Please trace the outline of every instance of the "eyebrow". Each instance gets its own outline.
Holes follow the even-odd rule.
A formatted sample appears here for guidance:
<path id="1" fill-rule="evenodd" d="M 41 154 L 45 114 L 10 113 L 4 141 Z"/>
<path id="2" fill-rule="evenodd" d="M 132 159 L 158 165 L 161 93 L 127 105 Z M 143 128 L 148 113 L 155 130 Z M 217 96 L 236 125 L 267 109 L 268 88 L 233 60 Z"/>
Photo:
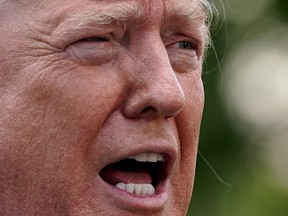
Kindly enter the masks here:
<path id="1" fill-rule="evenodd" d="M 76 13 L 69 14 L 63 24 L 79 25 L 108 25 L 114 23 L 122 23 L 126 21 L 130 18 L 136 18 L 141 16 L 144 10 L 144 6 L 140 2 L 139 0 L 135 0 L 137 1 L 107 3 L 101 2 L 101 9 L 99 9 L 99 5 L 91 6 L 92 9 L 86 12 Z M 201 5 L 200 1 L 194 0 L 189 0 L 186 2 L 191 4 L 188 5 L 180 1 L 172 1 L 171 7 L 166 7 L 168 16 L 173 16 L 181 18 L 185 23 L 189 23 L 191 24 L 196 22 L 200 23 L 201 21 L 205 20 L 205 13 Z M 96 0 L 90 0 L 92 2 Z"/>
<path id="2" fill-rule="evenodd" d="M 104 25 L 125 24 L 125 21 L 135 18 L 140 18 L 144 11 L 144 7 L 140 0 L 134 0 L 136 1 L 122 2 L 117 2 L 109 3 L 101 2 L 101 9 L 99 9 L 99 4 L 91 5 L 88 11 L 69 13 L 67 15 L 63 22 L 62 21 L 59 27 L 63 26 L 65 30 L 69 25 L 69 32 L 73 32 L 73 30 L 78 30 L 82 27 L 100 27 Z M 201 38 L 202 36 L 205 42 L 208 37 L 208 30 L 206 24 L 205 26 L 206 14 L 199 0 L 188 0 L 183 3 L 183 1 L 172 1 L 172 5 L 169 5 L 169 7 L 165 8 L 165 12 L 169 17 L 162 17 L 164 23 L 166 19 L 170 17 L 172 21 L 171 23 L 165 24 L 172 27 L 174 23 L 176 27 L 184 28 L 188 26 L 188 27 L 194 31 L 198 30 L 202 34 Z M 173 22 L 173 18 L 178 18 L 181 20 L 181 24 Z M 96 0 L 90 0 L 92 2 Z M 185 3 L 189 3 L 188 5 Z"/>
<path id="3" fill-rule="evenodd" d="M 65 20 L 65 25 L 68 24 L 72 24 L 77 26 L 77 28 L 82 26 L 107 25 L 116 23 L 119 24 L 124 22 L 130 18 L 131 17 L 138 17 L 142 14 L 143 8 L 141 4 L 137 1 L 132 3 L 130 2 L 112 3 L 114 4 L 108 3 L 103 3 L 103 5 L 101 5 L 101 10 L 98 9 L 99 6 L 97 5 L 94 10 L 90 10 L 87 12 L 70 14 L 66 21 Z"/>
<path id="4" fill-rule="evenodd" d="M 179 2 L 180 1 L 171 2 L 172 6 L 167 8 L 168 14 L 179 16 L 184 18 L 188 21 L 192 22 L 196 20 L 204 20 L 206 16 L 204 15 L 206 15 L 203 9 L 202 5 L 200 1 L 190 0 L 186 1 L 187 4 Z"/>
<path id="5" fill-rule="evenodd" d="M 185 2 L 177 1 L 170 2 L 172 3 L 171 7 L 166 7 L 168 18 L 169 16 L 168 20 L 172 20 L 172 22 L 168 23 L 171 29 L 174 23 L 174 26 L 176 26 L 176 29 L 180 28 L 181 29 L 187 28 L 194 32 L 198 32 L 199 36 L 203 39 L 204 45 L 204 46 L 209 43 L 209 29 L 206 23 L 207 18 L 207 14 L 201 2 L 202 1 L 194 0 L 189 0 Z M 175 22 L 173 23 L 173 21 L 174 20 L 181 20 L 180 24 Z"/>

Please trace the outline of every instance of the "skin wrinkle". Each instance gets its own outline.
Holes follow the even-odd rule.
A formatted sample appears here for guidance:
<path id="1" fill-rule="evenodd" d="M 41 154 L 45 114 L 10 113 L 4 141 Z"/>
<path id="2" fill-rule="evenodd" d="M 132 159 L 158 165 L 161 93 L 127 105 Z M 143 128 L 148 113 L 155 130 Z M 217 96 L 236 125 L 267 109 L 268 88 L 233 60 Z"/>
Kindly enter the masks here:
<path id="1" fill-rule="evenodd" d="M 132 20 L 140 17 L 143 12 L 143 7 L 138 1 L 136 5 L 129 3 L 119 3 L 107 4 L 101 11 L 97 11 L 97 6 L 94 6 L 96 10 L 91 10 L 91 12 L 86 13 L 80 12 L 76 12 L 68 15 L 68 17 L 62 22 L 57 27 L 54 31 L 56 35 L 61 34 L 60 38 L 65 38 L 75 32 L 80 31 L 77 29 L 87 28 L 91 28 L 91 30 L 95 28 L 101 28 L 101 26 L 112 26 L 116 23 L 118 25 L 122 25 L 126 26 L 127 20 Z M 173 7 L 167 7 L 167 13 L 172 15 L 172 19 L 176 17 L 182 21 L 183 25 L 194 31 L 200 28 L 197 26 L 201 25 L 201 36 L 197 36 L 199 40 L 203 38 L 205 39 L 204 43 L 206 44 L 209 38 L 207 28 L 204 21 L 206 18 L 202 8 L 194 1 L 188 1 L 192 5 L 183 7 L 183 5 L 178 3 L 174 3 L 173 9 L 169 9 Z M 67 31 L 67 26 L 69 26 L 69 31 Z M 145 19 L 148 17 L 142 15 Z M 183 29 L 185 28 L 181 26 Z"/>
<path id="2" fill-rule="evenodd" d="M 194 1 L 189 0 L 185 2 L 187 3 L 185 4 L 181 3 L 180 1 L 174 2 L 173 1 L 172 6 L 166 7 L 166 17 L 172 16 L 170 17 L 175 18 L 178 20 L 181 20 L 181 24 L 182 23 L 186 26 L 193 26 L 194 30 L 198 30 L 196 29 L 200 27 L 202 28 L 200 29 L 205 31 L 202 33 L 206 33 L 206 28 L 205 24 L 206 14 L 205 14 L 203 9 L 198 1 L 192 0 Z"/>
<path id="3" fill-rule="evenodd" d="M 76 12 L 68 15 L 68 17 L 63 19 L 65 20 L 55 29 L 56 35 L 59 30 L 59 32 L 63 31 L 62 27 L 63 25 L 64 30 L 69 26 L 69 30 L 75 31 L 84 27 L 91 26 L 91 28 L 100 27 L 104 25 L 106 26 L 108 25 L 121 24 L 134 16 L 136 18 L 140 16 L 143 10 L 142 6 L 139 4 L 133 5 L 135 4 L 123 3 L 114 3 L 112 4 L 108 4 L 103 7 L 99 12 L 97 5 L 92 7 L 96 9 L 89 10 L 89 12 Z"/>
<path id="4" fill-rule="evenodd" d="M 205 32 L 201 26 L 205 24 L 204 20 L 188 15 L 186 9 L 187 1 L 170 0 L 112 1 L 51 0 L 47 1 L 24 0 L 11 3 L 0 25 L 0 36 L 1 58 L 0 73 L 5 85 L 1 87 L 0 100 L 2 104 L 0 108 L 0 153 L 0 215 L 22 216 L 89 216 L 100 215 L 113 216 L 119 215 L 136 216 L 184 216 L 187 210 L 194 180 L 195 164 L 200 123 L 203 109 L 203 88 L 201 80 L 201 58 L 195 58 L 195 50 L 183 49 L 178 43 L 197 37 L 202 38 Z M 166 144 L 177 156 L 169 181 L 169 197 L 164 207 L 155 207 L 152 199 L 150 209 L 142 207 L 140 203 L 135 207 L 120 200 L 106 189 L 98 174 L 103 167 L 133 152 L 161 150 L 167 148 Z M 67 55 L 67 47 L 75 47 L 73 41 L 107 33 L 111 30 L 121 32 L 119 37 L 125 37 L 124 42 L 119 43 L 116 54 L 111 56 L 104 52 L 96 57 L 92 51 L 86 65 L 77 63 Z M 108 42 L 87 43 L 96 50 L 100 47 L 103 52 Z M 101 14 L 97 17 L 98 11 L 103 11 L 104 19 Z M 82 57 L 78 50 L 74 48 L 75 53 Z M 173 11 L 167 11 L 172 7 L 178 7 Z M 108 62 L 101 64 L 99 58 Z M 136 4 L 141 5 L 134 11 Z M 177 3 L 182 2 L 182 6 Z"/>
<path id="5" fill-rule="evenodd" d="M 87 14 L 88 19 L 82 19 L 84 20 L 83 24 L 85 25 L 89 25 L 95 23 L 99 24 L 100 25 L 108 25 L 114 23 L 121 24 L 121 23 L 126 21 L 132 17 L 136 17 L 137 18 L 142 14 L 143 8 L 141 4 L 137 4 L 136 6 L 132 4 L 124 3 L 119 3 L 121 4 L 115 3 L 117 4 L 113 4 L 113 7 L 109 6 L 107 8 L 103 8 L 99 13 L 95 14 L 95 13 L 91 14 Z M 78 19 L 77 15 L 75 15 L 75 18 Z"/>

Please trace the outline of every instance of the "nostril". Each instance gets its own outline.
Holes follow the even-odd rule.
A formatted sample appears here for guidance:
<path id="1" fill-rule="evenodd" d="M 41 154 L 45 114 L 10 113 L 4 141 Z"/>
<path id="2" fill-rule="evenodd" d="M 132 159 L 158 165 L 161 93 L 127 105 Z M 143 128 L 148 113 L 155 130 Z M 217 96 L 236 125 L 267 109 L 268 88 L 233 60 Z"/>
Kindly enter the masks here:
<path id="1" fill-rule="evenodd" d="M 180 111 L 182 107 L 178 109 L 173 109 L 165 108 L 167 109 L 161 108 L 158 109 L 153 106 L 147 106 L 140 112 L 139 116 L 144 117 L 144 116 L 152 118 L 159 116 L 163 116 L 167 118 L 172 118 L 179 114 Z"/>
<path id="2" fill-rule="evenodd" d="M 146 107 L 142 109 L 140 113 L 139 112 L 138 117 L 143 118 L 151 119 L 151 118 L 153 119 L 158 117 L 159 116 L 159 112 L 155 107 L 151 106 L 146 106 Z"/>
<path id="3" fill-rule="evenodd" d="M 153 106 L 148 106 L 144 108 L 141 112 L 142 113 L 148 113 L 153 112 L 157 113 L 156 107 L 155 109 Z"/>

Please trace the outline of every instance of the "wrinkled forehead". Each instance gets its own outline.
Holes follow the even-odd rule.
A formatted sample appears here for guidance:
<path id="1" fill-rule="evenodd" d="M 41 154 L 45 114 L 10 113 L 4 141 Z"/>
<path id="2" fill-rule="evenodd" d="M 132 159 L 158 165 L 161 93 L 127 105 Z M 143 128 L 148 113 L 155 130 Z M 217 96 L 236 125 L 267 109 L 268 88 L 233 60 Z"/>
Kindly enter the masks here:
<path id="1" fill-rule="evenodd" d="M 138 18 L 141 17 L 146 21 L 150 19 L 152 20 L 157 18 L 162 20 L 171 18 L 172 17 L 177 17 L 185 19 L 189 22 L 195 22 L 195 20 L 203 21 L 205 18 L 205 14 L 201 5 L 200 0 L 121 0 L 123 1 L 115 0 L 110 1 L 96 0 L 88 0 L 91 2 L 100 3 L 105 5 L 110 6 L 111 10 L 124 9 L 124 10 L 118 12 L 122 17 L 128 15 L 136 15 Z M 129 9 L 125 11 L 125 7 L 124 4 Z"/>
<path id="2" fill-rule="evenodd" d="M 205 15 L 202 5 L 200 0 L 170 0 L 166 1 L 163 1 L 164 5 L 164 11 L 169 15 L 167 16 L 175 15 L 184 17 L 191 19 L 200 18 L 204 19 Z"/>
<path id="3" fill-rule="evenodd" d="M 201 2 L 202 0 L 4 0 L 5 2 L 16 3 L 15 5 L 23 7 L 29 10 L 29 14 L 37 13 L 50 24 L 52 29 L 61 26 L 75 26 L 80 27 L 81 25 L 108 24 L 112 22 L 129 22 L 148 23 L 150 22 L 165 28 L 168 26 L 168 31 L 178 30 L 178 28 L 192 30 L 198 29 L 206 42 L 206 40 L 208 31 L 205 25 L 206 16 Z"/>
<path id="4" fill-rule="evenodd" d="M 61 8 L 65 9 L 67 4 L 71 5 L 77 5 L 84 7 L 85 5 L 89 7 L 95 5 L 95 7 L 98 7 L 117 10 L 117 8 L 123 8 L 123 4 L 127 6 L 130 4 L 129 11 L 122 10 L 118 12 L 120 16 L 124 17 L 128 11 L 129 15 L 134 14 L 138 16 L 141 11 L 143 17 L 147 16 L 151 12 L 156 11 L 159 16 L 180 16 L 192 19 L 200 18 L 205 19 L 205 14 L 201 5 L 201 0 L 0 0 L 0 3 L 10 2 L 25 6 L 36 8 L 40 7 L 43 8 L 51 9 L 55 6 L 55 9 Z"/>
<path id="5" fill-rule="evenodd" d="M 140 8 L 144 8 L 143 12 L 143 16 L 152 11 L 156 11 L 156 14 L 163 18 L 172 16 L 180 16 L 188 18 L 195 18 L 200 16 L 204 16 L 204 12 L 200 0 L 133 0 L 129 1 L 132 3 L 132 2 L 139 6 L 137 7 Z"/>
<path id="6" fill-rule="evenodd" d="M 116 0 L 109 1 L 97 0 L 89 0 L 90 4 L 90 9 L 85 11 L 93 14 L 96 10 L 98 14 L 98 18 L 102 17 L 103 20 L 108 20 L 121 21 L 129 21 L 129 20 L 141 22 L 149 22 L 150 19 L 153 23 L 156 20 L 163 23 L 163 22 L 168 21 L 170 25 L 177 20 L 177 23 L 180 19 L 182 24 L 196 24 L 194 23 L 204 24 L 205 17 L 206 17 L 200 2 L 200 0 L 120 0 L 122 1 Z M 85 12 L 81 14 L 85 15 Z"/>

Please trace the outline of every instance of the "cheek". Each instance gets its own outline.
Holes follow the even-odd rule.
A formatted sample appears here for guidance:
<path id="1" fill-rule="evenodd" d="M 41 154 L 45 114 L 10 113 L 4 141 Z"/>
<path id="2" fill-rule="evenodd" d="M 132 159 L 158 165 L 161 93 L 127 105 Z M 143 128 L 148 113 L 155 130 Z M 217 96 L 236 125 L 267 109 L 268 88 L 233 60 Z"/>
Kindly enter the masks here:
<path id="1" fill-rule="evenodd" d="M 194 181 L 195 170 L 196 164 L 196 159 L 198 148 L 198 143 L 200 126 L 202 115 L 204 103 L 204 98 L 202 82 L 200 76 L 198 77 L 194 74 L 191 78 L 187 77 L 178 77 L 179 81 L 181 84 L 186 97 L 186 103 L 184 107 L 176 118 L 175 120 L 176 122 L 179 135 L 180 144 L 179 145 L 179 155 L 178 172 L 174 175 L 173 180 L 173 185 L 175 185 L 174 194 L 176 198 L 174 200 L 176 206 L 184 206 L 183 209 L 187 209 L 192 192 Z"/>
<path id="2" fill-rule="evenodd" d="M 85 164 L 85 155 L 89 146 L 93 141 L 105 121 L 117 106 L 122 91 L 119 79 L 108 71 L 100 71 L 84 72 L 73 70 L 65 73 L 54 71 L 41 71 L 42 75 L 29 82 L 21 82 L 20 86 L 15 87 L 17 92 L 11 92 L 6 97 L 1 97 L 3 103 L 0 109 L 4 114 L 0 121 L 1 128 L 5 128 L 5 131 L 0 131 L 1 146 L 5 142 L 4 150 L 6 155 L 14 160 L 19 160 L 20 165 L 22 160 L 28 162 L 19 166 L 26 170 L 32 170 L 37 167 L 41 170 L 47 170 L 42 168 L 48 164 L 50 168 L 54 166 L 59 170 L 63 170 L 63 172 L 70 172 L 80 164 Z M 58 174 L 65 175 L 65 173 L 58 172 Z M 8 160 L 3 164 L 8 164 Z M 78 165 L 74 166 L 77 161 Z"/>
<path id="3" fill-rule="evenodd" d="M 201 76 L 201 68 L 198 67 L 198 69 L 192 71 L 188 74 L 180 74 L 178 77 L 179 82 L 180 82 L 184 92 L 185 96 L 185 105 L 182 111 L 180 116 L 183 120 L 183 124 L 191 131 L 199 130 L 199 126 L 201 122 L 202 114 L 204 106 L 204 93 L 203 84 Z"/>
<path id="4" fill-rule="evenodd" d="M 119 80 L 117 76 L 113 76 L 108 69 L 103 72 L 96 71 L 84 72 L 73 70 L 59 72 L 47 69 L 47 71 L 42 71 L 42 76 L 38 76 L 29 81 L 22 76 L 20 80 L 13 82 L 18 84 L 14 86 L 17 90 L 1 95 L 2 104 L 0 108 L 1 115 L 0 122 L 0 127 L 6 130 L 0 130 L 0 145 L 1 153 L 0 162 L 1 166 L 0 171 L 2 182 L 6 187 L 10 185 L 12 191 L 20 193 L 19 198 L 25 200 L 26 195 L 40 203 L 45 199 L 45 194 L 58 199 L 70 197 L 72 199 L 72 194 L 65 194 L 72 190 L 76 200 L 85 189 L 85 183 L 89 184 L 91 172 L 87 159 L 87 152 L 105 121 L 118 106 L 119 98 L 121 98 L 123 84 Z M 44 195 L 39 198 L 39 194 Z"/>
<path id="5" fill-rule="evenodd" d="M 104 122 L 115 109 L 119 106 L 122 95 L 122 87 L 120 81 L 108 75 L 103 74 L 101 77 L 92 78 L 88 80 L 77 80 L 73 83 L 69 84 L 66 92 L 63 98 L 66 102 L 63 108 L 65 108 L 70 105 L 70 111 L 67 113 L 71 114 L 71 118 L 76 119 L 78 126 L 83 127 L 83 129 L 87 129 L 95 134 L 101 127 Z"/>
<path id="6" fill-rule="evenodd" d="M 67 123 L 72 125 L 76 129 L 86 129 L 91 130 L 95 134 L 112 111 L 119 105 L 119 101 L 122 96 L 123 84 L 115 72 L 112 67 L 96 68 L 77 67 L 79 68 L 67 70 L 65 68 L 58 72 L 53 71 L 53 74 L 45 73 L 50 75 L 42 77 L 34 82 L 33 86 L 26 92 L 27 100 L 32 104 L 48 113 L 51 121 L 55 120 L 59 118 Z"/>
<path id="7" fill-rule="evenodd" d="M 202 81 L 201 76 L 197 76 L 194 74 L 185 79 L 181 79 L 184 90 L 186 101 L 184 108 L 180 112 L 179 116 L 177 116 L 176 121 L 179 133 L 180 140 L 181 146 L 180 144 L 181 152 L 181 164 L 186 165 L 191 167 L 191 164 L 195 165 L 195 162 L 197 151 L 200 127 L 204 105 L 204 93 Z"/>

